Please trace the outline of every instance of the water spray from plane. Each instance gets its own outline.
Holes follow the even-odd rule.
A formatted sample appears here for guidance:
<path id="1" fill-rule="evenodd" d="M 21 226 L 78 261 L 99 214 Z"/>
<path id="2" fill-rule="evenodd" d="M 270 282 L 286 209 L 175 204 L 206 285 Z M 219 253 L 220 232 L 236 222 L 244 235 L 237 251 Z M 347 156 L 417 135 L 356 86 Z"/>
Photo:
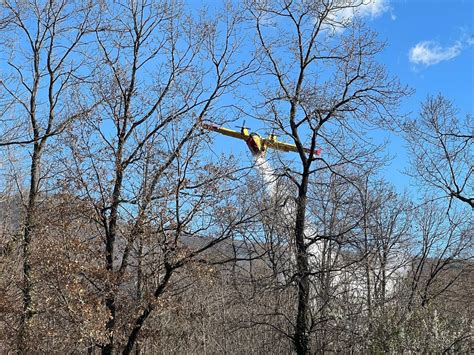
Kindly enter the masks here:
<path id="1" fill-rule="evenodd" d="M 254 155 L 254 160 L 256 169 L 257 169 L 262 177 L 265 184 L 266 193 L 273 198 L 277 191 L 277 176 L 274 171 L 269 164 L 264 154 Z"/>

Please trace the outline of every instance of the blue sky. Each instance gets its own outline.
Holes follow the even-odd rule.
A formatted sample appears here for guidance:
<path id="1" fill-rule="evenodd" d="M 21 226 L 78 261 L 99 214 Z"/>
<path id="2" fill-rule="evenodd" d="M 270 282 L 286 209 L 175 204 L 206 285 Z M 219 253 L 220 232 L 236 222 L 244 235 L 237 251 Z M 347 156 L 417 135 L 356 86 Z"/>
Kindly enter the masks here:
<path id="1" fill-rule="evenodd" d="M 474 0 L 408 0 L 386 1 L 377 0 L 387 5 L 387 10 L 377 18 L 368 21 L 379 33 L 381 39 L 387 40 L 387 48 L 381 58 L 391 72 L 399 77 L 402 81 L 415 89 L 416 93 L 407 102 L 408 107 L 417 105 L 426 95 L 440 92 L 455 100 L 461 111 L 466 113 L 474 111 L 473 97 L 474 67 Z"/>
<path id="2" fill-rule="evenodd" d="M 402 82 L 415 90 L 414 94 L 403 101 L 400 110 L 415 118 L 421 102 L 429 95 L 442 94 L 454 101 L 459 110 L 459 115 L 474 114 L 474 0 L 375 0 L 383 10 L 368 19 L 368 24 L 378 32 L 381 39 L 386 40 L 387 46 L 380 58 L 392 75 L 398 76 Z M 391 135 L 392 144 L 388 147 L 391 154 L 397 154 L 391 165 L 385 169 L 387 179 L 401 189 L 410 187 L 412 181 L 401 173 L 407 166 L 407 157 L 404 150 L 404 141 L 399 137 Z"/>
<path id="3" fill-rule="evenodd" d="M 386 41 L 386 48 L 379 58 L 391 75 L 396 76 L 404 83 L 416 91 L 413 95 L 403 100 L 400 111 L 414 118 L 418 113 L 421 102 L 429 95 L 436 95 L 440 93 L 453 100 L 461 115 L 474 114 L 474 0 L 364 0 L 370 2 L 361 12 L 370 28 L 378 32 L 380 39 Z M 388 134 L 391 143 L 388 147 L 388 153 L 395 157 L 382 173 L 387 180 L 395 185 L 398 190 L 411 189 L 413 181 L 402 173 L 408 166 L 408 158 L 405 152 L 403 139 L 395 134 Z M 216 137 L 218 144 L 223 144 L 224 148 L 215 147 L 215 152 L 243 154 L 246 145 L 237 143 L 231 144 L 226 137 Z M 388 136 L 382 131 L 374 133 L 383 136 Z"/>

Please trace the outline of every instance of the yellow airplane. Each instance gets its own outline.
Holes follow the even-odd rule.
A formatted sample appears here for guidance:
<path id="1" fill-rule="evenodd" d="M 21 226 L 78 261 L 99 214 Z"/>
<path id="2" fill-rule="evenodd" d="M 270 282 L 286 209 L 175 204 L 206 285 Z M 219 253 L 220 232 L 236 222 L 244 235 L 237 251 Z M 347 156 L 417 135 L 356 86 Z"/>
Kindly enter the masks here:
<path id="1" fill-rule="evenodd" d="M 208 130 L 217 132 L 222 134 L 228 136 L 244 140 L 253 155 L 265 155 L 267 148 L 271 148 L 286 152 L 292 151 L 294 152 L 298 152 L 296 145 L 278 141 L 275 134 L 270 134 L 269 138 L 263 138 L 258 134 L 249 132 L 248 128 L 245 127 L 245 120 L 244 124 L 241 128 L 240 132 L 227 128 L 218 126 L 212 123 L 203 123 L 202 127 Z M 314 153 L 319 156 L 322 150 L 319 147 Z M 304 147 L 304 152 L 311 153 L 310 149 Z"/>

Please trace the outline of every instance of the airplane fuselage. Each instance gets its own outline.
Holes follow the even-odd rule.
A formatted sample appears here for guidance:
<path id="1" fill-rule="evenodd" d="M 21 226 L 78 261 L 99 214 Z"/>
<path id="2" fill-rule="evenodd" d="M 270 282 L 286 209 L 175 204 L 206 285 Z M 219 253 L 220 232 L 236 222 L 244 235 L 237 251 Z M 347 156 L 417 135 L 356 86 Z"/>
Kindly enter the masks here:
<path id="1" fill-rule="evenodd" d="M 263 141 L 259 135 L 255 133 L 251 133 L 246 140 L 246 143 L 253 156 L 261 155 L 265 154 L 266 150 L 266 146 Z"/>

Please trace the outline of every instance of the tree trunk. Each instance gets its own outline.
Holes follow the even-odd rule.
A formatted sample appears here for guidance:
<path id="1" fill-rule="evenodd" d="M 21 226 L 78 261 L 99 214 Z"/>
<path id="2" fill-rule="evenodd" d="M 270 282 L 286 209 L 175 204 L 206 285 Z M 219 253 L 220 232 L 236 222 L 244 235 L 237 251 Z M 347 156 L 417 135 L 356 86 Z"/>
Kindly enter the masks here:
<path id="1" fill-rule="evenodd" d="M 34 313 L 32 295 L 33 284 L 31 278 L 31 262 L 30 258 L 31 254 L 31 242 L 35 227 L 36 211 L 36 202 L 38 194 L 39 176 L 41 149 L 39 144 L 35 143 L 31 162 L 30 173 L 30 187 L 23 234 L 23 283 L 22 287 L 23 301 L 23 310 L 19 333 L 19 353 L 25 353 L 28 351 L 27 347 L 27 343 L 29 336 L 29 323 Z"/>
<path id="2" fill-rule="evenodd" d="M 123 178 L 123 171 L 121 163 L 122 155 L 122 144 L 120 143 L 117 155 L 116 176 L 112 198 L 110 217 L 106 234 L 106 253 L 105 257 L 106 261 L 106 269 L 111 278 L 112 285 L 109 289 L 105 300 L 105 304 L 110 314 L 109 319 L 106 325 L 106 330 L 109 335 L 108 338 L 108 342 L 102 349 L 102 355 L 111 355 L 114 351 L 114 332 L 116 317 L 115 290 L 115 280 L 113 260 L 114 258 L 114 246 L 117 232 L 118 210 L 120 202 L 121 190 Z"/>
<path id="3" fill-rule="evenodd" d="M 300 355 L 309 353 L 308 324 L 307 324 L 309 300 L 309 268 L 307 248 L 305 241 L 305 224 L 306 202 L 308 179 L 308 174 L 303 173 L 302 182 L 299 189 L 295 229 L 296 258 L 298 299 L 298 307 L 294 338 L 294 347 L 296 352 Z"/>
<path id="4" fill-rule="evenodd" d="M 136 318 L 135 322 L 134 327 L 128 338 L 127 343 L 122 353 L 124 355 L 130 355 L 138 339 L 141 330 L 145 322 L 148 318 L 155 307 L 154 302 L 152 301 L 147 303 L 147 305 L 142 311 L 140 315 Z M 155 300 L 162 295 L 173 273 L 174 269 L 168 263 L 164 266 L 166 270 L 160 283 L 154 293 L 154 298 Z"/>

